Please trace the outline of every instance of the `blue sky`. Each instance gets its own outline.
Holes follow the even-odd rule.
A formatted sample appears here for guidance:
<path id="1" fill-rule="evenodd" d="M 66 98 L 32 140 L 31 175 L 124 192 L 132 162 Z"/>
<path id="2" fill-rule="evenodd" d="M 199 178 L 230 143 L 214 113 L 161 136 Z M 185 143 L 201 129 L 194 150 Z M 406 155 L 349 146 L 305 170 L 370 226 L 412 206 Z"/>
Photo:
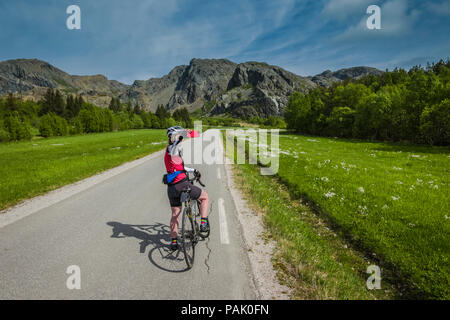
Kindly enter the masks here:
<path id="1" fill-rule="evenodd" d="M 415 65 L 450 57 L 450 0 L 423 1 L 401 0 L 252 0 L 209 0 L 205 1 L 183 0 L 1 0 L 0 5 L 0 60 L 20 58 L 35 58 L 44 60 L 69 73 L 78 75 L 103 74 L 112 79 L 131 84 L 135 80 L 161 76 L 168 73 L 175 65 L 188 64 L 192 58 L 226 58 L 238 63 L 248 61 L 261 61 L 280 66 L 299 75 L 313 75 L 328 69 L 335 70 L 351 66 L 366 65 L 382 69 L 398 67 L 408 68 Z M 81 30 L 67 30 L 66 25 L 66 8 L 74 3 L 81 8 Z M 373 3 L 381 7 L 381 30 L 369 30 L 365 27 L 367 18 L 366 8 Z"/>

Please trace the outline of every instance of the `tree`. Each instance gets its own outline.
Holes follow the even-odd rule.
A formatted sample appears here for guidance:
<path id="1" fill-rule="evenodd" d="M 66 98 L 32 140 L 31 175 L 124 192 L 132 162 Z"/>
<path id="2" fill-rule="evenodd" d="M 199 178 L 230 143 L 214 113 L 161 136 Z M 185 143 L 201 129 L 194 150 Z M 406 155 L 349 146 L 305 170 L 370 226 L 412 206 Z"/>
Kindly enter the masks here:
<path id="1" fill-rule="evenodd" d="M 296 92 L 291 95 L 287 106 L 285 110 L 285 118 L 288 128 L 296 130 L 298 132 L 302 132 L 308 125 L 307 123 L 309 114 L 311 109 L 311 103 L 310 99 L 308 95 L 304 95 L 300 92 Z"/>
<path id="2" fill-rule="evenodd" d="M 7 112 L 11 112 L 18 111 L 18 102 L 16 97 L 11 93 L 9 93 L 6 99 L 5 104 L 5 108 Z"/>
<path id="3" fill-rule="evenodd" d="M 420 127 L 420 131 L 422 135 L 426 142 L 432 145 L 450 145 L 450 99 L 445 99 L 440 103 L 434 105 L 430 107 L 426 107 L 423 112 L 420 119 L 421 123 Z"/>
<path id="4" fill-rule="evenodd" d="M 41 101 L 41 109 L 39 113 L 39 115 L 44 115 L 50 112 L 51 112 L 54 101 L 54 92 L 52 88 L 48 88 L 42 100 Z"/>
<path id="5" fill-rule="evenodd" d="M 80 102 L 79 98 L 83 99 L 80 97 L 75 96 L 71 95 L 68 95 L 66 99 L 66 103 L 65 116 L 66 119 L 70 119 L 76 117 L 78 114 L 81 108 L 82 104 L 82 99 Z"/>
<path id="6" fill-rule="evenodd" d="M 161 121 L 170 117 L 171 116 L 169 111 L 162 105 L 159 105 L 155 113 L 156 115 L 160 120 Z"/>
<path id="7" fill-rule="evenodd" d="M 333 136 L 344 137 L 352 137 L 352 129 L 354 118 L 355 111 L 348 107 L 335 107 L 329 117 L 326 120 L 328 127 L 328 134 Z"/>
<path id="8" fill-rule="evenodd" d="M 44 115 L 48 113 L 52 112 L 58 115 L 59 116 L 64 116 L 65 110 L 65 103 L 63 98 L 59 90 L 55 89 L 49 88 L 44 96 L 42 101 L 41 102 L 42 107 L 41 108 L 40 115 Z"/>
<path id="9" fill-rule="evenodd" d="M 141 113 L 141 109 L 136 101 L 133 111 L 133 113 L 139 115 Z"/>
<path id="10" fill-rule="evenodd" d="M 59 90 L 56 90 L 54 98 L 54 102 L 53 109 L 52 111 L 56 113 L 56 115 L 60 116 L 62 117 L 64 115 L 65 111 L 65 104 L 62 96 Z"/>
<path id="11" fill-rule="evenodd" d="M 186 107 L 183 108 L 175 110 L 172 116 L 173 116 L 174 120 L 181 124 L 184 127 L 191 127 L 193 126 L 192 121 L 190 117 L 190 115 Z"/>
<path id="12" fill-rule="evenodd" d="M 32 138 L 31 132 L 31 128 L 27 122 L 21 120 L 18 112 L 14 111 L 5 117 L 4 122 L 5 131 L 7 131 L 10 140 L 28 140 Z"/>
<path id="13" fill-rule="evenodd" d="M 133 116 L 131 118 L 131 128 L 134 129 L 140 129 L 144 128 L 144 123 L 142 119 L 139 115 L 135 114 L 133 114 Z"/>
<path id="14" fill-rule="evenodd" d="M 69 132 L 69 128 L 66 119 L 63 118 L 53 113 L 49 113 L 41 117 L 40 122 L 39 131 L 41 136 L 45 137 L 58 136 L 66 136 Z"/>
<path id="15" fill-rule="evenodd" d="M 142 111 L 144 112 L 141 112 L 140 116 L 143 122 L 144 126 L 144 128 L 152 128 L 152 117 L 150 113 L 148 112 Z"/>
<path id="16" fill-rule="evenodd" d="M 130 99 L 128 99 L 126 106 L 126 110 L 128 114 L 131 114 L 133 110 L 132 108 L 132 104 Z"/>
<path id="17" fill-rule="evenodd" d="M 121 107 L 119 98 L 117 98 L 113 97 L 110 102 L 109 107 L 109 108 L 112 112 L 117 113 L 121 111 Z"/>

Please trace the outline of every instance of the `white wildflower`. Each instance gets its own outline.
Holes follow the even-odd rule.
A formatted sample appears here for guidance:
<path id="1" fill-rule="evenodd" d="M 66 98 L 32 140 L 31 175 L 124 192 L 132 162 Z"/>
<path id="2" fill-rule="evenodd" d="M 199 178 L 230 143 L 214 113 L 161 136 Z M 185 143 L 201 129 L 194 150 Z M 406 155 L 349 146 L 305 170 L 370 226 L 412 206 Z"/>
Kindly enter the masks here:
<path id="1" fill-rule="evenodd" d="M 389 208 L 386 204 L 381 208 L 384 210 L 388 209 Z"/>
<path id="2" fill-rule="evenodd" d="M 326 177 L 322 177 L 321 180 L 327 182 L 330 180 Z"/>
<path id="3" fill-rule="evenodd" d="M 324 195 L 325 197 L 330 198 L 336 195 L 335 194 L 335 193 L 330 191 L 325 194 Z"/>
<path id="4" fill-rule="evenodd" d="M 392 196 L 391 195 L 392 200 L 396 201 L 400 199 L 400 197 Z"/>
<path id="5" fill-rule="evenodd" d="M 398 167 L 394 166 L 393 169 L 396 170 L 403 170 L 403 168 Z"/>
<path id="6" fill-rule="evenodd" d="M 365 191 L 363 187 L 359 187 L 358 190 L 362 193 L 366 192 Z"/>
<path id="7" fill-rule="evenodd" d="M 367 206 L 360 206 L 362 205 L 358 206 L 359 210 L 362 215 L 366 215 L 368 214 L 368 210 Z"/>

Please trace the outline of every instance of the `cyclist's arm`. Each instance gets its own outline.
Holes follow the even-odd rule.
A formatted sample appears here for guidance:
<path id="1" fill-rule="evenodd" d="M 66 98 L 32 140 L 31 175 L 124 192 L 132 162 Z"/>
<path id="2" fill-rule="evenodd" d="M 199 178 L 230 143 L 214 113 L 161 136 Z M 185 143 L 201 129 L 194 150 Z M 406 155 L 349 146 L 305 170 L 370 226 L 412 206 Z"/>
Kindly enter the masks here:
<path id="1" fill-rule="evenodd" d="M 179 140 L 177 140 L 171 147 L 169 153 L 171 157 L 175 157 L 176 160 L 173 161 L 176 162 L 179 158 L 179 161 L 182 161 L 182 149 L 180 145 L 179 145 L 181 141 Z M 184 170 L 189 173 L 194 173 L 195 169 L 194 168 L 184 167 Z"/>

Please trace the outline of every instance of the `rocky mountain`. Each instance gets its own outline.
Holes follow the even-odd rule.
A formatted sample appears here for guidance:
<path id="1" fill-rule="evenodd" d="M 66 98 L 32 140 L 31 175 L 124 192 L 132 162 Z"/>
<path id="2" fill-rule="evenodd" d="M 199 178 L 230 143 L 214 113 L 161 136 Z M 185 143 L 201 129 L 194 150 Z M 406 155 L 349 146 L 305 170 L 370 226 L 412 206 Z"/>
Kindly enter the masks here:
<path id="1" fill-rule="evenodd" d="M 108 80 L 104 75 L 81 76 L 70 75 L 46 62 L 35 59 L 17 59 L 0 62 L 0 95 L 11 92 L 22 92 L 25 98 L 38 99 L 43 95 L 48 88 L 57 88 L 66 94 L 75 93 L 82 95 L 89 101 L 97 105 L 104 106 L 108 105 L 112 96 L 118 96 L 126 92 L 129 86 L 114 80 Z"/>
<path id="2" fill-rule="evenodd" d="M 356 67 L 341 69 L 337 71 L 333 72 L 331 70 L 327 70 L 320 74 L 316 75 L 312 77 L 308 77 L 310 80 L 321 86 L 327 87 L 331 86 L 332 83 L 337 82 L 343 81 L 347 79 L 358 79 L 364 76 L 369 75 L 373 75 L 380 76 L 383 72 L 375 68 L 363 66 Z"/>
<path id="3" fill-rule="evenodd" d="M 225 59 L 192 59 L 188 66 L 180 66 L 176 67 L 167 75 L 161 78 L 155 78 L 144 81 L 135 81 L 129 90 L 128 95 L 141 101 L 144 100 L 151 110 L 155 110 L 159 104 L 165 105 L 167 109 L 173 110 L 179 107 L 186 107 L 191 111 L 202 107 L 205 101 L 213 100 L 225 91 L 236 67 L 235 63 Z"/>
<path id="4" fill-rule="evenodd" d="M 192 59 L 189 64 L 175 67 L 166 76 L 144 80 L 137 80 L 130 86 L 114 80 L 109 80 L 102 75 L 86 76 L 71 75 L 43 61 L 32 59 L 19 59 L 0 62 L 0 95 L 12 92 L 21 92 L 26 99 L 40 99 L 48 88 L 56 88 L 65 94 L 80 94 L 88 101 L 100 106 L 108 107 L 111 97 L 118 97 L 123 102 L 130 100 L 147 110 L 155 111 L 159 104 L 172 111 L 180 107 L 187 107 L 191 112 L 200 108 L 209 115 L 228 114 L 239 117 L 282 115 L 290 94 L 296 91 L 306 92 L 318 85 L 329 86 L 332 82 L 344 80 L 348 78 L 358 78 L 366 74 L 381 74 L 382 72 L 374 68 L 360 67 L 339 70 L 335 72 L 327 71 L 313 77 L 302 77 L 278 67 L 259 62 L 247 62 L 238 64 L 225 59 Z"/>
<path id="5" fill-rule="evenodd" d="M 284 113 L 284 109 L 287 104 L 290 95 L 295 91 L 306 92 L 317 85 L 308 79 L 298 76 L 279 67 L 257 62 L 248 62 L 237 65 L 227 87 L 227 91 L 219 96 L 216 104 L 209 113 L 216 114 L 228 113 L 237 117 L 250 116 L 261 116 L 280 115 Z"/>

